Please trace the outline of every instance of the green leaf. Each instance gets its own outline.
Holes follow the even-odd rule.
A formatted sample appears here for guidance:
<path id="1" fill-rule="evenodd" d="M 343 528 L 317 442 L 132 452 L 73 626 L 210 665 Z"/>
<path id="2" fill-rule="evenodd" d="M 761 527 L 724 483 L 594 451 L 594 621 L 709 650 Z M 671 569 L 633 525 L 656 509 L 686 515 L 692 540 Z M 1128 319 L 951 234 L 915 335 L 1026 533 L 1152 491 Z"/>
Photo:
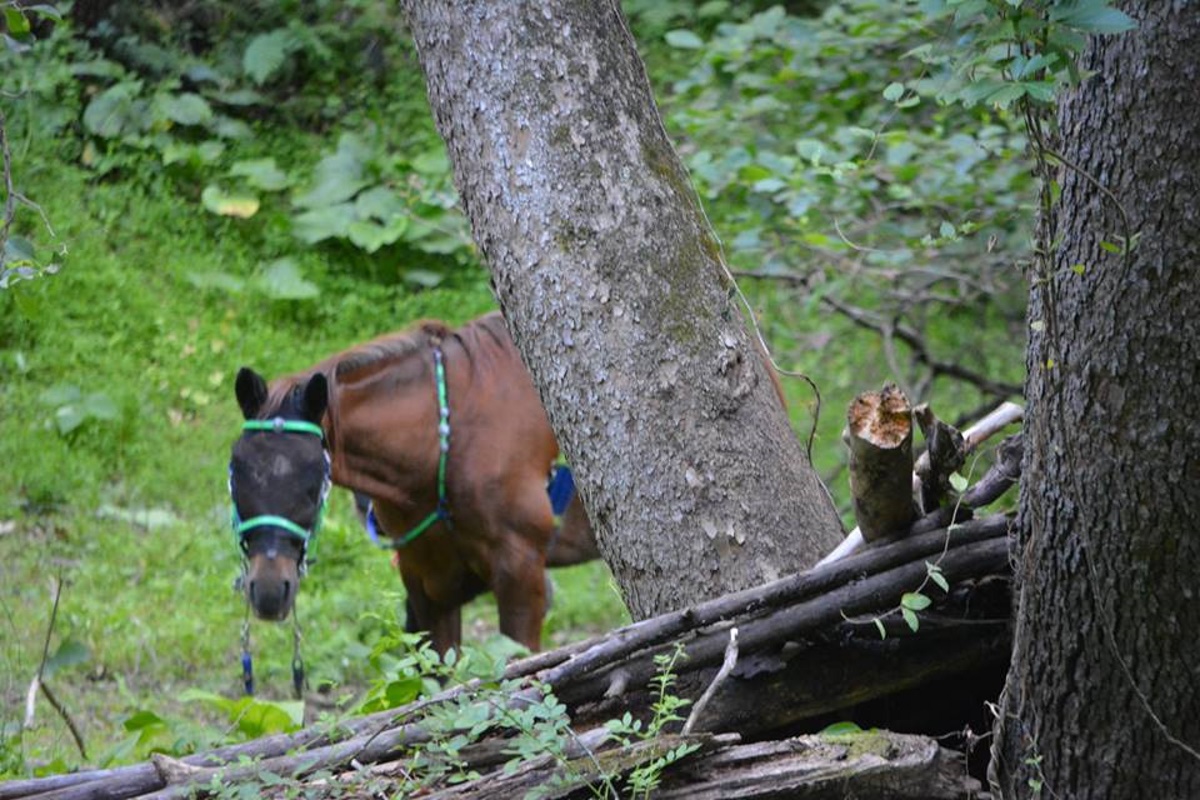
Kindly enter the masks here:
<path id="1" fill-rule="evenodd" d="M 395 242 L 399 237 L 399 232 L 392 232 L 387 228 L 373 221 L 367 220 L 357 220 L 350 223 L 347 229 L 348 238 L 353 244 L 368 253 L 374 253 L 384 246 Z"/>
<path id="2" fill-rule="evenodd" d="M 159 95 L 156 99 L 156 104 L 160 112 L 169 119 L 181 125 L 205 125 L 213 119 L 213 112 L 207 101 L 202 97 L 193 93 L 184 93 L 176 95 Z"/>
<path id="3" fill-rule="evenodd" d="M 348 236 L 349 227 L 358 219 L 352 203 L 342 203 L 328 207 L 312 209 L 297 215 L 292 218 L 293 234 L 306 243 L 313 244 L 331 238 L 343 238 Z"/>
<path id="4" fill-rule="evenodd" d="M 418 675 L 413 675 L 388 682 L 383 693 L 383 697 L 387 703 L 386 708 L 397 708 L 407 704 L 418 697 L 424 685 L 422 678 Z"/>
<path id="5" fill-rule="evenodd" d="M 338 204 L 350 199 L 368 184 L 364 177 L 364 163 L 367 157 L 365 149 L 355 137 L 343 136 L 335 152 L 323 158 L 316 167 L 313 184 L 307 192 L 295 198 L 295 204 L 305 208 L 316 208 Z"/>
<path id="6" fill-rule="evenodd" d="M 873 621 L 879 633 L 881 640 L 886 639 L 887 634 L 886 629 L 881 619 L 875 618 Z"/>
<path id="7" fill-rule="evenodd" d="M 209 185 L 202 192 L 201 197 L 202 205 L 211 212 L 219 215 L 245 219 L 254 216 L 260 208 L 260 202 L 258 198 L 250 194 L 227 192 L 217 185 Z"/>
<path id="8" fill-rule="evenodd" d="M 448 156 L 444 148 L 436 148 L 425 151 L 412 160 L 411 165 L 413 170 L 424 175 L 431 176 L 446 175 L 450 170 L 450 164 Z"/>
<path id="9" fill-rule="evenodd" d="M 883 90 L 883 97 L 887 100 L 893 102 L 897 101 L 903 96 L 905 89 L 904 85 L 902 83 L 892 82 Z"/>
<path id="10" fill-rule="evenodd" d="M 138 731 L 142 731 L 147 729 L 165 727 L 166 723 L 164 719 L 152 711 L 141 709 L 125 719 L 123 723 L 124 729 L 131 732 Z"/>
<path id="11" fill-rule="evenodd" d="M 941 570 L 939 566 L 926 561 L 927 573 L 930 579 L 945 592 L 949 592 L 949 585 L 947 580 Z"/>
<path id="12" fill-rule="evenodd" d="M 917 615 L 911 610 L 907 608 L 901 608 L 902 617 L 912 631 L 917 632 L 919 628 L 919 621 Z"/>
<path id="13" fill-rule="evenodd" d="M 914 611 L 920 611 L 930 606 L 932 602 L 930 598 L 925 595 L 918 592 L 911 592 L 902 594 L 901 605 L 904 609 L 910 609 Z"/>
<path id="14" fill-rule="evenodd" d="M 9 34 L 18 40 L 23 39 L 29 35 L 31 30 L 30 24 L 28 20 L 19 8 L 10 7 L 6 7 L 4 11 L 6 26 Z"/>
<path id="15" fill-rule="evenodd" d="M 406 210 L 405 204 L 399 195 L 391 189 L 385 186 L 375 186 L 360 193 L 355 199 L 355 211 L 360 218 L 374 218 L 382 222 L 391 222 L 399 220 L 406 220 L 405 214 Z"/>
<path id="16" fill-rule="evenodd" d="M 1118 244 L 1103 240 L 1100 243 L 1100 247 L 1104 250 L 1110 253 L 1119 254 L 1123 253 L 1123 248 Z"/>
<path id="17" fill-rule="evenodd" d="M 987 101 L 995 107 L 999 109 L 1005 109 L 1013 102 L 1026 95 L 1026 87 L 1022 84 L 1007 84 L 996 90 L 987 96 Z"/>
<path id="18" fill-rule="evenodd" d="M 1089 34 L 1108 35 L 1121 33 L 1137 27 L 1137 23 L 1130 17 L 1118 9 L 1110 7 L 1102 0 L 1076 0 L 1076 2 L 1066 2 L 1053 5 L 1050 10 L 1050 19 Z"/>
<path id="19" fill-rule="evenodd" d="M 234 293 L 243 291 L 245 287 L 245 281 L 238 277 L 219 271 L 203 272 L 205 273 L 191 272 L 186 274 L 186 280 L 195 287 L 203 289 L 219 289 L 227 292 Z"/>
<path id="20" fill-rule="evenodd" d="M 849 735 L 860 734 L 864 731 L 860 726 L 852 721 L 840 721 L 829 725 L 822 729 L 819 733 L 824 736 L 842 736 Z"/>
<path id="21" fill-rule="evenodd" d="M 60 407 L 55 411 L 54 416 L 55 424 L 60 434 L 64 436 L 71 433 L 83 424 L 86 420 L 86 415 L 76 404 L 68 404 Z"/>
<path id="22" fill-rule="evenodd" d="M 81 408 L 85 415 L 98 419 L 107 420 L 117 419 L 118 413 L 118 408 L 112 399 L 105 392 L 94 392 L 83 398 L 81 402 Z"/>
<path id="23" fill-rule="evenodd" d="M 696 34 L 690 30 L 682 29 L 676 29 L 667 32 L 664 36 L 666 43 L 670 46 L 679 49 L 701 49 L 704 45 L 704 41 Z"/>
<path id="24" fill-rule="evenodd" d="M 22 236 L 12 235 L 5 243 L 5 256 L 4 260 L 9 263 L 21 261 L 27 261 L 32 262 L 36 260 L 36 249 L 31 241 Z"/>
<path id="25" fill-rule="evenodd" d="M 243 56 L 243 72 L 260 86 L 281 68 L 290 52 L 297 44 L 294 36 L 287 29 L 278 29 L 269 33 L 258 35 L 251 40 Z"/>
<path id="26" fill-rule="evenodd" d="M 55 406 L 76 402 L 82 397 L 82 392 L 77 386 L 60 384 L 51 387 L 42 392 L 39 399 L 43 404 Z"/>
<path id="27" fill-rule="evenodd" d="M 230 176 L 245 178 L 252 187 L 266 191 L 278 191 L 288 188 L 291 183 L 290 176 L 277 166 L 273 157 L 238 161 L 232 164 L 229 171 Z"/>
<path id="28" fill-rule="evenodd" d="M 951 486 L 955 491 L 960 493 L 965 491 L 968 486 L 967 478 L 956 472 L 949 475 L 949 482 Z"/>
<path id="29" fill-rule="evenodd" d="M 75 639 L 68 639 L 62 643 L 51 657 L 47 659 L 43 672 L 43 678 L 49 678 L 60 670 L 90 661 L 91 653 L 88 647 Z"/>
<path id="30" fill-rule="evenodd" d="M 304 279 L 298 267 L 291 258 L 282 258 L 268 264 L 255 282 L 258 287 L 271 298 L 288 300 L 309 299 L 319 296 L 320 290 L 316 285 Z"/>
<path id="31" fill-rule="evenodd" d="M 240 715 L 235 719 L 238 729 L 250 739 L 259 738 L 269 734 L 290 732 L 298 729 L 302 726 L 304 705 L 302 701 L 268 701 L 255 698 L 245 698 Z"/>
<path id="32" fill-rule="evenodd" d="M 137 116 L 134 103 L 139 86 L 131 83 L 118 83 L 94 97 L 84 111 L 83 122 L 86 129 L 92 134 L 108 139 L 119 137 L 126 129 L 134 130 L 137 126 Z"/>

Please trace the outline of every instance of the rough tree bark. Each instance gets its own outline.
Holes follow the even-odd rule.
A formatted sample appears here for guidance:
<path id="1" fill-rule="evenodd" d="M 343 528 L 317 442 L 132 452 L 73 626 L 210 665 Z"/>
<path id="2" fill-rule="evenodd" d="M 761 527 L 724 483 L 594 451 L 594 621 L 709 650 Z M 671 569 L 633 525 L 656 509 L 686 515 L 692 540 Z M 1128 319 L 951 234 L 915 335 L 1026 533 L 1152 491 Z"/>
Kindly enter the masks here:
<path id="1" fill-rule="evenodd" d="M 756 345 L 747 332 L 719 246 L 661 123 L 640 58 L 616 1 L 522 0 L 502 3 L 405 0 L 404 8 L 426 77 L 433 114 L 451 155 L 458 191 L 492 278 L 495 293 L 574 469 L 603 553 L 635 618 L 642 618 L 809 567 L 840 540 L 842 530 L 834 509 L 796 439 Z"/>
<path id="2" fill-rule="evenodd" d="M 1200 797 L 1200 512 L 1200 428 L 1195 419 L 1195 392 L 1200 383 L 1200 62 L 1200 16 L 1194 3 L 1125 3 L 1139 29 L 1091 42 L 1082 67 L 1095 73 L 1060 107 L 1061 150 L 1068 167 L 1058 172 L 1062 198 L 1045 221 L 1050 261 L 1032 286 L 1028 359 L 1027 420 L 1016 567 L 1021 583 L 1013 659 L 996 729 L 993 769 L 1004 797 Z M 1129 254 L 1108 254 L 1100 243 L 1139 237 Z"/>

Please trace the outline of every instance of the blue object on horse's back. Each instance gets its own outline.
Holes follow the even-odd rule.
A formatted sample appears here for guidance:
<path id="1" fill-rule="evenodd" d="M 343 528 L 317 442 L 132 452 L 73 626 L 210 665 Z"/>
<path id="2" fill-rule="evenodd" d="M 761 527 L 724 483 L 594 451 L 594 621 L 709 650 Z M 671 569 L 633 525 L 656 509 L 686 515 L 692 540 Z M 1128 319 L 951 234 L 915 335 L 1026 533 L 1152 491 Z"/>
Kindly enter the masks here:
<path id="1" fill-rule="evenodd" d="M 552 473 L 548 486 L 548 491 L 554 515 L 561 516 L 565 511 L 575 491 L 575 486 L 571 470 L 565 465 L 556 465 Z"/>

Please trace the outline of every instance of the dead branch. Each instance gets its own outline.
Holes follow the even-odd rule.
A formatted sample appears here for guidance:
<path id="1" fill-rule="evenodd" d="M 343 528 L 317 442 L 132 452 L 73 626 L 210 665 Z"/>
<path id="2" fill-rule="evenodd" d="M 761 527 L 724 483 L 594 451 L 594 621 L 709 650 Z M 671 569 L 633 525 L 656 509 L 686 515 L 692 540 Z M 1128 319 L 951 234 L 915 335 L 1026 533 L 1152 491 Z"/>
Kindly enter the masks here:
<path id="1" fill-rule="evenodd" d="M 970 585 L 979 576 L 1008 574 L 1007 517 L 991 517 L 879 546 L 835 564 L 634 624 L 603 637 L 512 664 L 505 677 L 543 683 L 567 706 L 575 727 L 583 731 L 624 713 L 646 714 L 651 700 L 646 688 L 656 669 L 654 657 L 682 643 L 688 656 L 678 664 L 677 694 L 695 701 L 711 683 L 722 665 L 731 626 L 739 628 L 737 665 L 715 691 L 700 723 L 711 731 L 763 732 L 921 683 L 1008 655 L 1007 600 L 992 617 L 974 618 L 963 611 L 982 607 Z M 431 737 L 421 720 L 428 707 L 468 691 L 461 687 L 407 707 L 289 736 L 278 736 L 158 765 L 144 764 L 121 769 L 0 785 L 0 798 L 24 797 L 43 792 L 39 800 L 78 798 L 175 797 L 202 787 L 216 778 L 226 784 L 252 780 L 263 773 L 300 778 L 311 773 L 393 761 Z M 903 594 L 922 584 L 928 560 L 939 560 L 944 576 L 968 597 L 943 596 L 922 615 L 921 630 L 915 635 L 888 616 Z M 885 615 L 889 636 L 881 642 L 870 615 Z M 627 675 L 621 695 L 606 696 L 618 671 Z M 540 691 L 530 683 L 529 697 Z"/>
<path id="2" fill-rule="evenodd" d="M 915 493 L 919 499 L 922 511 L 927 514 L 940 506 L 942 501 L 951 491 L 950 478 L 966 461 L 965 443 L 962 434 L 952 426 L 937 418 L 927 403 L 923 403 L 914 409 L 914 417 L 921 429 L 926 442 L 925 453 L 913 470 L 921 488 Z"/>

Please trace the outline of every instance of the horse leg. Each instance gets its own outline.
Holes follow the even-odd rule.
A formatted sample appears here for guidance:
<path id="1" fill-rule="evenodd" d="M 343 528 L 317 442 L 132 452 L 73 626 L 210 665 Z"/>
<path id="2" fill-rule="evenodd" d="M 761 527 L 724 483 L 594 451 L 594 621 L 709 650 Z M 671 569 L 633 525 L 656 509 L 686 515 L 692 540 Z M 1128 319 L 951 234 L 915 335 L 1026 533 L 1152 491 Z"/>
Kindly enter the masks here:
<path id="1" fill-rule="evenodd" d="M 546 611 L 547 597 L 544 555 L 518 534 L 511 533 L 504 538 L 505 546 L 494 566 L 492 586 L 499 610 L 499 626 L 502 633 L 527 647 L 534 652 L 540 650 L 541 628 Z"/>
<path id="2" fill-rule="evenodd" d="M 434 649 L 443 656 L 449 649 L 458 647 L 461 642 L 461 606 L 454 604 L 440 603 L 429 596 L 421 579 L 402 570 L 401 575 L 407 594 L 405 602 L 405 631 L 411 633 L 426 632 Z"/>

